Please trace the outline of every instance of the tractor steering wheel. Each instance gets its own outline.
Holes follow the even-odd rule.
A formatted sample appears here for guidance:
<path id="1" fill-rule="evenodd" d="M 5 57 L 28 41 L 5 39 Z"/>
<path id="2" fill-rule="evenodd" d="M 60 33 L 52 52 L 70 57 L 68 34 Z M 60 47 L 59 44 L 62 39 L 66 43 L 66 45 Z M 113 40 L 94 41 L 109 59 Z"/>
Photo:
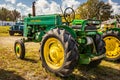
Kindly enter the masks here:
<path id="1" fill-rule="evenodd" d="M 75 18 L 75 10 L 74 12 L 73 8 L 69 7 L 67 7 L 64 12 L 64 16 L 65 20 L 67 23 L 71 23 Z"/>

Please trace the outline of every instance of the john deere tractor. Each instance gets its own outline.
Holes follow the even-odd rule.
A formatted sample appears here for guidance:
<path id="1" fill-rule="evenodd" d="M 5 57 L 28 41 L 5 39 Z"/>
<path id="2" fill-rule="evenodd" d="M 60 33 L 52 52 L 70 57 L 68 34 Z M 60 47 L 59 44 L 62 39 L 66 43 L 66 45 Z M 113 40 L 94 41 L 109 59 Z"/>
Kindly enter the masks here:
<path id="1" fill-rule="evenodd" d="M 73 9 L 69 7 L 65 9 L 64 13 L 64 19 L 65 17 L 66 23 L 67 24 L 63 24 L 62 22 L 62 18 L 63 16 L 61 16 L 58 14 L 46 15 L 34 16 L 35 14 L 32 16 L 26 17 L 24 20 L 24 37 L 28 38 L 26 39 L 16 40 L 14 45 L 15 55 L 20 59 L 24 59 L 25 55 L 25 47 L 24 43 L 26 42 L 30 42 L 31 41 L 41 43 L 40 52 L 40 59 L 41 57 L 43 67 L 47 70 L 54 73 L 59 75 L 63 77 L 65 77 L 71 74 L 76 64 L 85 64 L 91 67 L 94 67 L 98 65 L 105 56 L 105 44 L 101 36 L 97 32 L 96 25 L 100 24 L 100 21 L 88 20 L 81 20 L 79 25 L 76 20 L 72 26 L 69 26 L 69 22 L 70 23 L 74 20 L 75 14 Z M 34 7 L 33 10 L 34 12 Z"/>
<path id="2" fill-rule="evenodd" d="M 103 38 L 106 44 L 105 48 L 106 46 L 106 59 L 109 60 L 113 61 L 120 60 L 120 23 L 119 18 L 114 18 L 116 19 L 111 19 L 107 21 L 103 24 L 104 26 L 102 27 L 106 30 L 103 32 Z"/>

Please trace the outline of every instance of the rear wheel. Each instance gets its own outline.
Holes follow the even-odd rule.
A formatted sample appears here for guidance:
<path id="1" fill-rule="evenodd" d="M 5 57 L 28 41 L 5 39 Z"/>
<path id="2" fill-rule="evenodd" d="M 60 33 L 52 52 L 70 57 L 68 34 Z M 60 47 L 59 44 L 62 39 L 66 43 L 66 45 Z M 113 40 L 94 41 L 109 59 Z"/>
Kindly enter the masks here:
<path id="1" fill-rule="evenodd" d="M 16 40 L 14 45 L 14 49 L 16 57 L 20 59 L 24 59 L 25 55 L 25 46 L 23 41 L 21 40 Z"/>
<path id="2" fill-rule="evenodd" d="M 119 37 L 120 34 L 120 33 L 119 33 L 115 31 L 110 31 L 106 33 L 106 35 L 105 33 L 103 37 L 106 44 L 106 60 L 113 60 L 114 61 L 120 59 L 120 35 Z"/>
<path id="3" fill-rule="evenodd" d="M 41 43 L 42 43 L 41 46 L 41 57 L 42 63 L 45 68 L 46 69 L 50 71 L 63 77 L 65 77 L 69 75 L 70 75 L 70 74 L 73 70 L 78 59 L 78 53 L 76 43 L 75 41 L 69 33 L 64 30 L 60 29 L 54 29 L 50 31 L 44 36 L 44 37 Z"/>

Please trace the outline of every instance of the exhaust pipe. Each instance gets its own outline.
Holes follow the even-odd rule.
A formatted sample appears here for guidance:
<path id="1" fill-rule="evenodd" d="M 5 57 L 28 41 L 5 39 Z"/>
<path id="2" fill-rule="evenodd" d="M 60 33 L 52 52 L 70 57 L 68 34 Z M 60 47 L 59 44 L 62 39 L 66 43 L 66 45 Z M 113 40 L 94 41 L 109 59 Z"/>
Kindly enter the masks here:
<path id="1" fill-rule="evenodd" d="M 32 4 L 32 15 L 35 16 L 36 15 L 35 12 L 35 0 Z"/>

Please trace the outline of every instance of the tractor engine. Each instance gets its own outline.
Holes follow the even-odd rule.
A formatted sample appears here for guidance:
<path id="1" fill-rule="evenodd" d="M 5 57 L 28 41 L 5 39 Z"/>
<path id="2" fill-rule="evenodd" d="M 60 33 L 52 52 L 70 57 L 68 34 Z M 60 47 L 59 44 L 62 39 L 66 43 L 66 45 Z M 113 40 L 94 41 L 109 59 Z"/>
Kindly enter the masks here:
<path id="1" fill-rule="evenodd" d="M 26 37 L 30 40 L 32 40 L 37 41 L 37 42 L 42 40 L 42 36 L 49 30 L 54 28 L 54 26 L 61 25 L 62 24 L 61 19 L 62 18 L 58 15 L 46 15 L 48 16 L 44 15 L 40 15 L 42 16 L 33 17 L 25 18 L 24 20 L 25 22 L 24 35 Z"/>

